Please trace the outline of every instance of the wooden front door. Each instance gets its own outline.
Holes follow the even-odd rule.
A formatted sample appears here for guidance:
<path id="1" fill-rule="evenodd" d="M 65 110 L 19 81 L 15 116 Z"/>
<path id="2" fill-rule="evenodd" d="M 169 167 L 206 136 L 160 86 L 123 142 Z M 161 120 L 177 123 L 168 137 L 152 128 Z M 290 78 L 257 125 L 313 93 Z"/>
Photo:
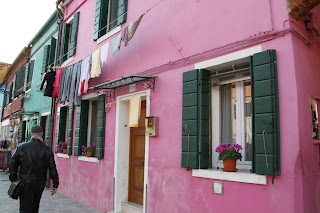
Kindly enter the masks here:
<path id="1" fill-rule="evenodd" d="M 143 205 L 143 200 L 144 178 L 144 166 L 145 144 L 145 128 L 146 106 L 146 101 L 141 101 L 141 113 L 138 127 L 131 127 L 130 130 L 130 157 L 129 155 L 130 160 L 129 165 L 130 163 L 129 170 L 129 201 L 139 204 Z"/>

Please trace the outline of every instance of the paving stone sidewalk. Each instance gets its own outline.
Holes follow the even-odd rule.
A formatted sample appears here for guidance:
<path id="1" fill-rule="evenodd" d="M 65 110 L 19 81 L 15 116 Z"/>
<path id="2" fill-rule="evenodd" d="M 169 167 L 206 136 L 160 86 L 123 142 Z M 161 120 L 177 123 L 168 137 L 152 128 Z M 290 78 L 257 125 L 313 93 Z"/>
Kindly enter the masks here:
<path id="1" fill-rule="evenodd" d="M 49 189 L 45 189 L 41 199 L 39 212 L 54 213 L 97 213 L 99 212 L 87 206 L 71 199 L 57 192 L 54 196 L 51 196 L 51 192 Z M 0 171 L 0 213 L 19 213 L 19 200 L 13 200 L 8 196 L 7 191 L 11 183 L 8 178 L 8 173 Z"/>

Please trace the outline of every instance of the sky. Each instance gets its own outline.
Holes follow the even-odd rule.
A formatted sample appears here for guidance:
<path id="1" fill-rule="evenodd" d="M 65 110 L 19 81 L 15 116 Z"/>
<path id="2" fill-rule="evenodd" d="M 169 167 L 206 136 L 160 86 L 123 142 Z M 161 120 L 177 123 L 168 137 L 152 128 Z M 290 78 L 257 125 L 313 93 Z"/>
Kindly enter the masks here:
<path id="1" fill-rule="evenodd" d="M 24 47 L 28 45 L 28 44 L 52 14 L 55 10 L 56 6 L 55 4 L 56 0 L 1 0 L 0 3 L 0 62 L 10 63 L 11 64 L 19 54 Z"/>

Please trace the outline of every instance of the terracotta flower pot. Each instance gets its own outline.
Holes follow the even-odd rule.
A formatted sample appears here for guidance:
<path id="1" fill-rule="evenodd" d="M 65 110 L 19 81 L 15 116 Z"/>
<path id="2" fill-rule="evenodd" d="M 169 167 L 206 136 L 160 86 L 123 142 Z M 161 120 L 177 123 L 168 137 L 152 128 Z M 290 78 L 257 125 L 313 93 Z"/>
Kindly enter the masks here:
<path id="1" fill-rule="evenodd" d="M 236 160 L 232 159 L 225 159 L 224 161 L 223 159 L 223 164 L 224 166 L 223 171 L 230 172 L 235 172 L 237 171 L 236 166 Z"/>
<path id="2" fill-rule="evenodd" d="M 87 151 L 87 157 L 93 157 L 93 152 L 89 151 Z"/>
<path id="3" fill-rule="evenodd" d="M 63 154 L 67 154 L 67 149 L 63 149 Z"/>

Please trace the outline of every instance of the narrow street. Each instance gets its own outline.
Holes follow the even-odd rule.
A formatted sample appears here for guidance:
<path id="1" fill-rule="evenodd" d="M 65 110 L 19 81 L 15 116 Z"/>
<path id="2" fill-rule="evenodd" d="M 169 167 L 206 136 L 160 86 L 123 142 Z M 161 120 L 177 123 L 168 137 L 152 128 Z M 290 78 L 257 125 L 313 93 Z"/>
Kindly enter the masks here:
<path id="1" fill-rule="evenodd" d="M 87 212 L 94 213 L 99 211 L 94 210 L 67 197 L 59 193 L 52 196 L 50 190 L 45 189 L 40 203 L 40 208 L 39 212 L 58 213 L 69 213 L 73 212 L 80 213 L 89 213 Z M 7 193 L 8 187 L 9 189 L 10 182 L 8 178 L 8 174 L 5 172 L 0 172 L 0 213 L 19 213 L 19 200 L 14 200 L 9 197 Z"/>

